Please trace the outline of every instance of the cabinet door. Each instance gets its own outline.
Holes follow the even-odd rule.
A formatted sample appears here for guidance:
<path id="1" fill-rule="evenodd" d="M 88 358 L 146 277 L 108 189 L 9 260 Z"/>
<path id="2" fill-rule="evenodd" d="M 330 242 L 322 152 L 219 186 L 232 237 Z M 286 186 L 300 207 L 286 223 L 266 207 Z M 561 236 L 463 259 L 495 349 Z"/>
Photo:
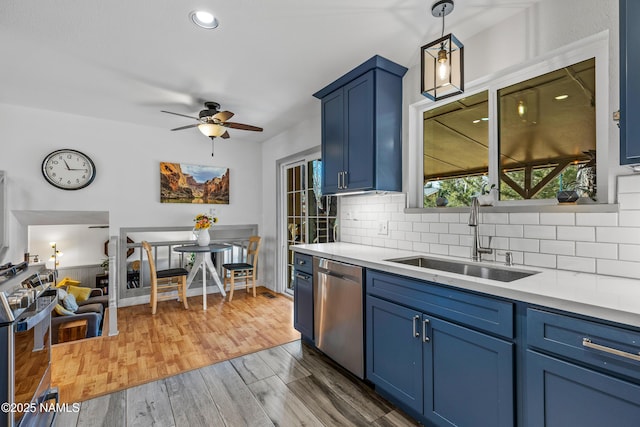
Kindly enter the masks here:
<path id="1" fill-rule="evenodd" d="M 374 188 L 375 146 L 374 135 L 375 122 L 374 109 L 374 71 L 370 71 L 344 87 L 345 104 L 346 140 L 345 167 L 346 175 L 344 181 L 345 187 L 344 191 L 365 190 Z"/>
<path id="2" fill-rule="evenodd" d="M 640 123 L 637 119 L 640 115 L 640 81 L 637 77 L 640 72 L 640 27 L 637 23 L 640 18 L 640 3 L 636 0 L 620 0 L 619 6 L 620 26 L 620 94 L 621 117 L 620 122 L 620 164 L 627 164 L 640 163 Z"/>
<path id="3" fill-rule="evenodd" d="M 294 287 L 294 328 L 306 337 L 312 340 L 314 339 L 313 330 L 314 332 L 313 323 L 314 319 L 313 312 L 313 275 L 295 270 Z"/>
<path id="4" fill-rule="evenodd" d="M 482 427 L 514 426 L 513 344 L 430 316 L 424 316 L 426 335 L 428 339 L 424 344 L 424 416 L 439 426 L 467 426 Z"/>
<path id="5" fill-rule="evenodd" d="M 382 394 L 395 399 L 422 414 L 423 389 L 422 378 L 422 344 L 419 333 L 420 313 L 416 311 L 367 295 L 366 310 L 366 363 L 367 379 L 376 384 L 376 390 Z"/>
<path id="6" fill-rule="evenodd" d="M 323 169 L 322 178 L 322 190 L 323 194 L 335 194 L 338 190 L 338 175 L 344 171 L 345 167 L 343 162 L 344 156 L 345 129 L 344 112 L 344 102 L 343 89 L 341 88 L 328 95 L 322 99 L 322 165 Z"/>
<path id="7" fill-rule="evenodd" d="M 637 427 L 640 422 L 640 386 L 582 367 L 528 350 L 526 362 L 527 366 L 526 415 L 528 426 L 562 427 L 567 426 L 594 427 L 610 426 L 621 427 Z"/>

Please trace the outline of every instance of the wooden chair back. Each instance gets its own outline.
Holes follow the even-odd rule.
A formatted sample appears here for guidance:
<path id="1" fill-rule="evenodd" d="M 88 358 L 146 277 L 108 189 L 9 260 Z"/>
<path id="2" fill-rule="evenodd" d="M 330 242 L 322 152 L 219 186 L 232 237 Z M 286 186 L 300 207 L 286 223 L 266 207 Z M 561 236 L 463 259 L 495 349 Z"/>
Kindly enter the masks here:
<path id="1" fill-rule="evenodd" d="M 258 269 L 257 268 L 259 256 L 259 252 L 261 244 L 261 236 L 250 236 L 247 248 L 247 254 L 246 263 L 253 265 L 254 270 Z"/>

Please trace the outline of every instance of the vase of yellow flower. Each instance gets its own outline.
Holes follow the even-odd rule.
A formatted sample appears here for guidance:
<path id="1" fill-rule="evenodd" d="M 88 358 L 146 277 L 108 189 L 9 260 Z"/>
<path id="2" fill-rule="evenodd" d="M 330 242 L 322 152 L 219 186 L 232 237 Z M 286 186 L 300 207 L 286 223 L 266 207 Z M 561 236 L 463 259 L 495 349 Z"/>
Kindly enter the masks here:
<path id="1" fill-rule="evenodd" d="M 217 222 L 217 217 L 205 214 L 198 214 L 194 219 L 195 224 L 193 233 L 196 238 L 198 246 L 208 246 L 210 242 L 210 237 L 209 230 L 213 224 Z"/>

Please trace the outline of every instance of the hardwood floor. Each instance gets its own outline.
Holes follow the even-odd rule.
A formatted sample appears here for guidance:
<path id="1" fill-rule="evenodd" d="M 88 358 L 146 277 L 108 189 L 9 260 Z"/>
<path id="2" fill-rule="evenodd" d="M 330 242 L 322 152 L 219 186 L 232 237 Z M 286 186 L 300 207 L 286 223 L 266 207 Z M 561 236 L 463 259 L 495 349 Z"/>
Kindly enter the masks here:
<path id="1" fill-rule="evenodd" d="M 297 340 L 290 343 L 242 356 L 164 379 L 102 396 L 82 403 L 79 412 L 60 412 L 56 425 L 66 427 L 105 426 L 202 426 L 249 427 L 272 426 L 366 426 L 389 427 L 416 426 L 416 423 L 372 391 L 366 384 L 344 371 L 311 347 Z"/>
<path id="2" fill-rule="evenodd" d="M 247 296 L 244 290 L 237 292 L 232 302 L 227 302 L 218 294 L 208 295 L 208 311 L 202 311 L 202 297 L 189 297 L 190 310 L 186 310 L 178 301 L 165 301 L 158 303 L 157 315 L 152 316 L 148 304 L 118 309 L 118 323 L 119 335 L 59 344 L 52 347 L 52 383 L 59 388 L 61 402 L 70 403 L 83 401 L 120 390 L 143 384 L 299 339 L 300 335 L 292 326 L 292 300 L 284 296 L 273 294 L 265 288 L 258 288 L 257 297 Z M 146 388 L 142 387 L 139 392 L 144 393 Z"/>

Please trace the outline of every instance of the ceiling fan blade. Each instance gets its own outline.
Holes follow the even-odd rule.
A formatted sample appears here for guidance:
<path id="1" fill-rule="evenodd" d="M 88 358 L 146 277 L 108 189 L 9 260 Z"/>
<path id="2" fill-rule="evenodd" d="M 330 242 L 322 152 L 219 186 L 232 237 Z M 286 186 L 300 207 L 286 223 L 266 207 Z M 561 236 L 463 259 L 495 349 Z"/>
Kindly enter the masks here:
<path id="1" fill-rule="evenodd" d="M 182 114 L 168 111 L 162 110 L 161 111 L 161 112 L 166 113 L 183 117 L 190 118 L 195 120 L 199 120 L 199 118 Z"/>
<path id="2" fill-rule="evenodd" d="M 263 128 L 245 124 L 232 122 L 226 122 L 221 124 L 222 126 L 236 129 L 253 131 L 262 132 Z"/>
<path id="3" fill-rule="evenodd" d="M 188 125 L 172 129 L 171 130 L 171 131 L 175 131 L 180 130 L 191 128 L 199 126 L 199 124 L 191 124 L 193 125 Z"/>
<path id="4" fill-rule="evenodd" d="M 223 133 L 220 137 L 224 139 L 228 139 L 230 136 L 228 132 L 226 130 L 225 133 Z"/>
<path id="5" fill-rule="evenodd" d="M 216 119 L 222 122 L 224 122 L 230 119 L 230 118 L 235 114 L 229 111 L 223 111 L 218 113 L 217 113 L 211 117 L 214 119 Z"/>

